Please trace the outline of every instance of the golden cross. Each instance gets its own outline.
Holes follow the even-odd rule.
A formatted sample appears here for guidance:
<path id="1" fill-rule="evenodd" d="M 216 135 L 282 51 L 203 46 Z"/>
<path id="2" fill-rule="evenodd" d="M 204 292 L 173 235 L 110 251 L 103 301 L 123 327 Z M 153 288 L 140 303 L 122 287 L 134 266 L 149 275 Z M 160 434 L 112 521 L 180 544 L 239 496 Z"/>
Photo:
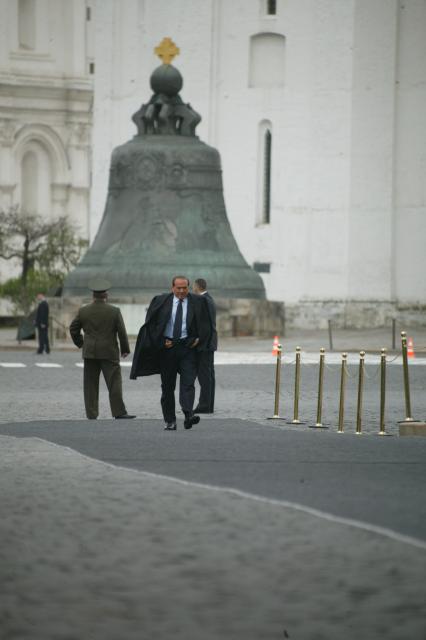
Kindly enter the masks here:
<path id="1" fill-rule="evenodd" d="M 159 46 L 154 49 L 154 53 L 162 60 L 164 64 L 170 64 L 175 56 L 176 56 L 180 53 L 180 49 L 174 43 L 171 38 L 165 36 Z"/>

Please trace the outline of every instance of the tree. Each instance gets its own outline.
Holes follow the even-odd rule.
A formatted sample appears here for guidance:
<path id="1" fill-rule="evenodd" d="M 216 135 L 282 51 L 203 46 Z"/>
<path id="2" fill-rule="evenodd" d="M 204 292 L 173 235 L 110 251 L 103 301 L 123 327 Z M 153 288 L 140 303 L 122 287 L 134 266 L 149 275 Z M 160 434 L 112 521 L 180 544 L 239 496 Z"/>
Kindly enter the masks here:
<path id="1" fill-rule="evenodd" d="M 0 285 L 0 295 L 10 300 L 14 305 L 16 314 L 22 313 L 28 314 L 37 293 L 41 291 L 57 290 L 62 284 L 64 278 L 71 268 L 76 265 L 88 243 L 78 235 L 76 227 L 63 216 L 53 221 L 45 221 L 41 216 L 22 213 L 15 207 L 6 212 L 0 210 L 0 257 L 7 260 L 16 259 L 20 262 L 20 273 L 19 277 L 11 279 Z"/>
<path id="2" fill-rule="evenodd" d="M 47 272 L 51 275 L 63 278 L 66 273 L 77 263 L 87 245 L 87 241 L 78 236 L 75 226 L 63 216 L 53 221 L 46 221 L 41 216 L 20 212 L 17 206 L 7 211 L 0 211 L 0 257 L 7 260 L 16 259 L 20 262 L 21 272 L 20 279 L 22 285 L 26 285 L 29 272 L 36 269 Z"/>

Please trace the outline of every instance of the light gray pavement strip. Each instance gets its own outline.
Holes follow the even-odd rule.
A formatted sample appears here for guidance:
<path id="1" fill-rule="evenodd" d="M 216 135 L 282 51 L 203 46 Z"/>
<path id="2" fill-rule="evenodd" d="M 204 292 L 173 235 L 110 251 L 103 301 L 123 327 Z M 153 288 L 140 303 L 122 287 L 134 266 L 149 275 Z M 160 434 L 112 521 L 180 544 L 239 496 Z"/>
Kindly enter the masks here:
<path id="1" fill-rule="evenodd" d="M 391 326 L 382 328 L 357 330 L 343 329 L 333 329 L 333 344 L 334 352 L 339 353 L 343 351 L 356 352 L 363 350 L 378 353 L 382 347 L 392 351 L 392 335 Z M 293 354 L 297 345 L 306 352 L 318 354 L 321 347 L 329 350 L 329 339 L 327 330 L 316 330 L 288 329 L 285 336 L 279 336 L 283 349 L 284 354 Z M 261 339 L 253 337 L 242 337 L 220 338 L 220 351 L 225 352 L 257 353 L 270 354 L 272 350 L 273 335 L 268 339 Z M 19 344 L 16 340 L 16 328 L 0 328 L 0 349 L 11 350 L 36 351 L 37 345 L 35 340 L 26 340 Z M 400 349 L 400 330 L 405 330 L 408 336 L 413 337 L 415 353 L 420 356 L 426 356 L 426 327 L 418 327 L 398 326 L 396 336 L 396 350 Z M 60 350 L 77 351 L 70 338 L 66 340 L 55 340 L 53 346 L 53 352 Z M 133 348 L 135 341 L 135 337 L 131 337 L 130 343 Z"/>
<path id="2" fill-rule="evenodd" d="M 1 512 L 9 515 L 0 519 L 0 614 L 2 640 L 152 640 L 218 640 L 263 640 L 287 637 L 293 640 L 424 639 L 426 631 L 425 551 L 420 548 L 372 532 L 334 522 L 273 503 L 107 465 L 37 439 L 18 439 L 1 436 Z"/>
<path id="3" fill-rule="evenodd" d="M 203 484 L 229 487 L 264 497 L 297 503 L 338 516 L 385 528 L 426 541 L 426 503 L 424 497 L 426 482 L 426 438 L 396 438 L 362 437 L 310 430 L 281 429 L 236 419 L 203 420 L 190 431 L 184 431 L 181 420 L 175 433 L 164 432 L 162 420 L 106 421 L 48 421 L 0 424 L 0 434 L 41 438 L 111 464 L 165 475 Z"/>

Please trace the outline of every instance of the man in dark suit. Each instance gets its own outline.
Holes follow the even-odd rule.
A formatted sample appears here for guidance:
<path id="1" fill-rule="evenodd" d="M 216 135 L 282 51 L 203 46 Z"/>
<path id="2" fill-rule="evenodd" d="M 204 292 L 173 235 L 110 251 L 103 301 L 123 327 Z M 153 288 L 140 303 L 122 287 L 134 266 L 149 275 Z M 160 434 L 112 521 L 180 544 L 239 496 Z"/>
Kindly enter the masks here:
<path id="1" fill-rule="evenodd" d="M 194 281 L 193 289 L 194 293 L 204 297 L 206 301 L 208 310 L 211 327 L 211 338 L 205 350 L 197 352 L 197 375 L 200 386 L 200 394 L 198 404 L 194 411 L 196 413 L 214 413 L 215 387 L 214 352 L 217 350 L 218 342 L 216 326 L 216 306 L 214 300 L 207 290 L 207 283 L 205 279 L 200 278 Z"/>
<path id="2" fill-rule="evenodd" d="M 70 326 L 70 335 L 76 346 L 83 349 L 84 367 L 84 397 L 87 419 L 96 419 L 98 415 L 100 371 L 102 371 L 109 393 L 109 398 L 112 415 L 117 419 L 131 419 L 136 417 L 127 413 L 122 396 L 122 382 L 119 351 L 117 337 L 120 343 L 120 350 L 123 358 L 128 357 L 130 350 L 126 329 L 119 308 L 107 303 L 109 284 L 106 280 L 100 279 L 90 282 L 89 287 L 93 292 L 93 303 L 81 307 Z"/>
<path id="3" fill-rule="evenodd" d="M 206 302 L 203 298 L 189 292 L 189 280 L 184 276 L 174 276 L 171 293 L 155 296 L 151 302 L 147 312 L 146 320 L 138 335 L 130 378 L 135 379 L 139 376 L 160 373 L 162 389 L 161 404 L 166 430 L 171 431 L 176 430 L 175 392 L 177 373 L 180 377 L 179 402 L 185 417 L 184 422 L 185 429 L 189 429 L 200 421 L 200 417 L 194 414 L 193 407 L 195 395 L 195 380 L 197 371 L 196 351 L 206 349 L 210 339 L 210 324 Z"/>
<path id="4" fill-rule="evenodd" d="M 34 323 L 38 331 L 38 340 L 39 344 L 37 354 L 41 354 L 45 351 L 48 355 L 50 352 L 50 348 L 48 335 L 49 317 L 49 306 L 44 293 L 40 291 L 37 295 L 38 306 Z"/>

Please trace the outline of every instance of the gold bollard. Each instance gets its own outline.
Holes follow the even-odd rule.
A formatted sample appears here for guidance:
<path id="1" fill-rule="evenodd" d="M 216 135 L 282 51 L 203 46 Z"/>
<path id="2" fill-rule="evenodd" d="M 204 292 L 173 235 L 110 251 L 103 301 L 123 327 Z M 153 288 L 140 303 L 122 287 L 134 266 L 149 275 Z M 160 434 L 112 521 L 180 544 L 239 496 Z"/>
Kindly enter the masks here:
<path id="1" fill-rule="evenodd" d="M 280 389 L 281 367 L 282 349 L 282 345 L 278 343 L 277 348 L 277 359 L 276 363 L 275 384 L 274 416 L 266 418 L 268 419 L 275 420 L 285 420 L 279 416 L 279 411 Z"/>
<path id="2" fill-rule="evenodd" d="M 321 347 L 320 351 L 319 374 L 318 393 L 316 422 L 315 425 L 310 425 L 311 428 L 323 428 L 325 429 L 329 427 L 322 424 L 322 413 L 323 391 L 324 368 L 325 366 L 325 349 Z"/>
<path id="3" fill-rule="evenodd" d="M 357 410 L 356 435 L 362 435 L 362 404 L 363 394 L 364 372 L 364 364 L 365 352 L 361 350 L 360 355 L 359 369 L 358 390 Z"/>
<path id="4" fill-rule="evenodd" d="M 346 367 L 347 353 L 342 353 L 341 373 L 340 392 L 339 412 L 338 433 L 344 433 L 344 412 L 345 392 L 346 374 L 347 376 Z"/>
<path id="5" fill-rule="evenodd" d="M 300 384 L 300 379 L 301 357 L 301 347 L 296 347 L 295 377 L 294 400 L 294 413 L 293 420 L 288 422 L 291 424 L 303 424 L 305 423 L 299 420 L 299 406 Z"/>
<path id="6" fill-rule="evenodd" d="M 407 351 L 407 341 L 406 332 L 402 330 L 401 334 L 402 350 L 403 365 L 404 385 L 405 398 L 406 416 L 405 420 L 399 422 L 412 422 L 413 420 L 411 413 L 410 391 L 409 384 L 408 360 Z"/>
<path id="7" fill-rule="evenodd" d="M 385 432 L 385 405 L 386 383 L 386 349 L 382 347 L 381 352 L 381 362 L 380 369 L 381 367 L 380 388 L 380 426 L 379 435 L 384 436 L 391 435 Z"/>

